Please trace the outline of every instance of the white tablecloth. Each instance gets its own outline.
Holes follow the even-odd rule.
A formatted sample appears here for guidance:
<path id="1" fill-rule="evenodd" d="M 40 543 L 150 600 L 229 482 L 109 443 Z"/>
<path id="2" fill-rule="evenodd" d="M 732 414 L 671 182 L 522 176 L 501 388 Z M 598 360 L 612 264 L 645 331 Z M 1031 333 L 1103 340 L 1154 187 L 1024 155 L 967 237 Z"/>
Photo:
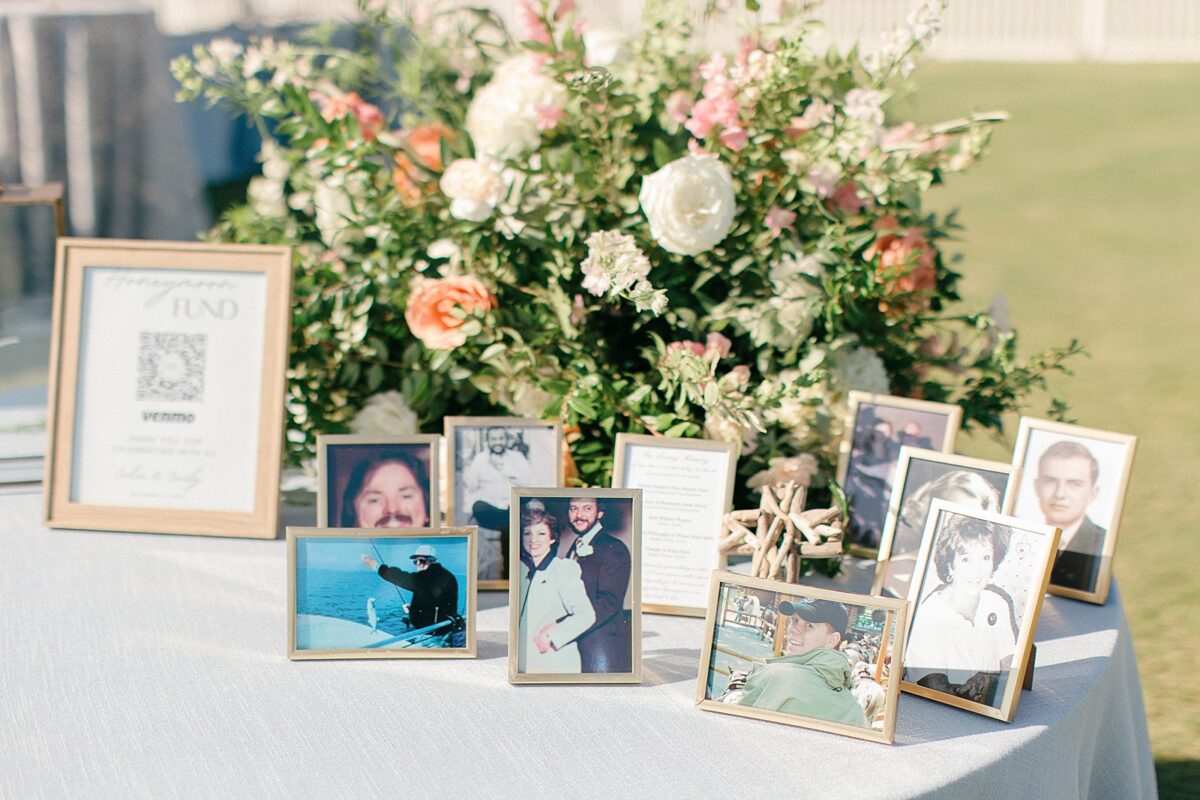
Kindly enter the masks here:
<path id="1" fill-rule="evenodd" d="M 646 615 L 644 686 L 510 686 L 507 682 L 506 594 L 485 592 L 480 598 L 477 661 L 289 662 L 286 649 L 286 558 L 284 542 L 45 530 L 39 522 L 42 495 L 0 494 L 0 797 L 435 797 L 890 798 L 1150 798 L 1156 791 L 1137 667 L 1117 591 L 1103 607 L 1048 597 L 1038 632 L 1039 659 L 1033 692 L 1025 692 L 1011 726 L 909 695 L 901 695 L 895 746 L 699 711 L 692 704 L 703 624 L 700 620 Z"/>

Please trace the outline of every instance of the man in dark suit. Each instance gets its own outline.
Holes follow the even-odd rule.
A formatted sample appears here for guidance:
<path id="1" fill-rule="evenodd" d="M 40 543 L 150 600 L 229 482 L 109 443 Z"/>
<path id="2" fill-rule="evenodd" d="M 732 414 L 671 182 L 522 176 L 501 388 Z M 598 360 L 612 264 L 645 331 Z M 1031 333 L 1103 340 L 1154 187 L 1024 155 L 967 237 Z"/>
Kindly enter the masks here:
<path id="1" fill-rule="evenodd" d="M 1038 471 L 1034 485 L 1046 523 L 1063 529 L 1051 579 L 1053 585 L 1095 593 L 1106 531 L 1087 516 L 1087 508 L 1098 496 L 1098 462 L 1087 448 L 1075 441 L 1061 440 L 1047 448 L 1038 461 Z"/>
<path id="2" fill-rule="evenodd" d="M 568 557 L 578 562 L 587 594 L 595 610 L 596 622 L 577 640 L 584 673 L 631 673 L 631 628 L 624 607 L 631 571 L 631 556 L 624 543 L 602 530 L 603 509 L 596 498 L 571 498 L 568 507 L 568 522 L 578 537 L 570 547 Z"/>

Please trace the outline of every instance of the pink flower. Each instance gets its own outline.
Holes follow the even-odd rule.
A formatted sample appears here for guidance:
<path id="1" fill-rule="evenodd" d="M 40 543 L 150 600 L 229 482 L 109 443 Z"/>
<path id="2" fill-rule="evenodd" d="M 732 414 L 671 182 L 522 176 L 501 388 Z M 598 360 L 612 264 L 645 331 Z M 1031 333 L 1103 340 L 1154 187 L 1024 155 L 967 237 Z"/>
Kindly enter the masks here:
<path id="1" fill-rule="evenodd" d="M 668 345 L 668 352 L 681 351 L 689 352 L 698 357 L 702 357 L 705 353 L 705 346 L 698 342 L 689 340 L 673 342 Z"/>
<path id="2" fill-rule="evenodd" d="M 576 11 L 576 5 L 575 0 L 560 0 L 555 13 L 555 19 L 560 19 L 566 15 Z"/>
<path id="3" fill-rule="evenodd" d="M 772 240 L 778 238 L 782 233 L 784 229 L 789 229 L 794 223 L 797 217 L 795 212 L 789 211 L 773 205 L 768 212 L 765 218 L 765 226 L 772 231 Z"/>
<path id="4" fill-rule="evenodd" d="M 454 314 L 455 310 L 460 308 L 467 313 L 480 309 L 495 308 L 497 304 L 494 295 L 477 279 L 470 276 L 457 276 L 440 279 L 420 279 L 414 285 L 405 310 L 405 319 L 411 332 L 429 349 L 453 349 L 465 343 L 467 336 L 461 329 L 465 321 Z"/>
<path id="5" fill-rule="evenodd" d="M 835 207 L 843 213 L 855 213 L 862 209 L 865 204 L 863 200 L 858 197 L 853 181 L 847 181 L 839 186 L 834 192 L 831 199 Z"/>
<path id="6" fill-rule="evenodd" d="M 716 352 L 719 358 L 723 358 L 729 355 L 731 349 L 732 343 L 727 337 L 717 332 L 711 332 L 706 336 L 705 352 Z"/>
<path id="7" fill-rule="evenodd" d="M 517 24 L 524 40 L 536 42 L 540 44 L 550 44 L 551 40 L 549 31 L 545 22 L 533 7 L 531 0 L 519 0 L 516 10 Z"/>
<path id="8" fill-rule="evenodd" d="M 909 121 L 888 129 L 881 138 L 880 147 L 885 151 L 894 150 L 911 144 L 916 141 L 917 127 L 913 122 Z"/>
<path id="9" fill-rule="evenodd" d="M 324 120 L 331 123 L 353 113 L 365 141 L 372 141 L 385 124 L 384 116 L 378 107 L 365 101 L 354 91 L 337 97 L 331 97 L 318 92 L 312 92 L 309 96 L 317 102 Z"/>
<path id="10" fill-rule="evenodd" d="M 727 67 L 727 62 L 725 56 L 720 53 L 714 53 L 708 60 L 701 64 L 699 71 L 700 76 L 706 81 L 710 81 L 718 77 L 723 77 Z"/>
<path id="11" fill-rule="evenodd" d="M 735 386 L 739 388 L 743 388 L 749 385 L 751 375 L 750 368 L 746 365 L 737 365 L 731 369 L 727 376 L 729 380 Z"/>
<path id="12" fill-rule="evenodd" d="M 821 198 L 826 198 L 832 195 L 841 177 L 841 166 L 829 160 L 818 164 L 811 168 L 806 177 L 811 184 L 817 196 Z"/>
<path id="13" fill-rule="evenodd" d="M 690 139 L 688 142 L 688 146 L 689 154 L 698 157 L 706 157 L 712 155 L 700 142 L 695 139 Z"/>
<path id="14" fill-rule="evenodd" d="M 745 147 L 749 138 L 747 132 L 740 127 L 735 126 L 724 129 L 719 136 L 721 143 L 732 150 L 739 151 Z"/>
<path id="15" fill-rule="evenodd" d="M 669 117 L 676 122 L 681 124 L 686 121 L 693 107 L 693 101 L 690 95 L 682 90 L 677 90 L 668 97 L 666 104 L 666 111 Z"/>
<path id="16" fill-rule="evenodd" d="M 551 105 L 536 104 L 535 111 L 537 116 L 536 127 L 540 130 L 549 130 L 555 128 L 565 113 L 565 109 Z"/>

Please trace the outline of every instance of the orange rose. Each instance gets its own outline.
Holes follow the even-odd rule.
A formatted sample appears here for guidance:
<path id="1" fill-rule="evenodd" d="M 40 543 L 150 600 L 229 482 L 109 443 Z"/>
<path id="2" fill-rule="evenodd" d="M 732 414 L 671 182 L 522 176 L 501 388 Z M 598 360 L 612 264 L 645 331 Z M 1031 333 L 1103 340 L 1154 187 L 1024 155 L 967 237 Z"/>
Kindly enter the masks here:
<path id="1" fill-rule="evenodd" d="M 936 288 L 936 251 L 918 228 L 911 228 L 901 231 L 895 217 L 889 215 L 879 218 L 872 227 L 881 233 L 864 254 L 869 261 L 877 258 L 876 271 L 888 292 L 893 294 L 908 295 L 907 304 L 923 308 L 928 301 L 927 294 Z M 900 305 L 905 305 L 905 300 L 901 299 Z"/>
<path id="2" fill-rule="evenodd" d="M 416 162 L 405 152 L 396 152 L 394 156 L 394 166 L 392 172 L 392 182 L 405 206 L 411 208 L 418 205 L 423 195 L 429 192 L 436 184 L 428 180 L 430 176 L 428 171 L 439 172 L 443 169 L 440 144 L 442 139 L 451 135 L 449 129 L 439 123 L 434 123 L 416 127 L 406 134 L 406 141 L 411 152 L 416 158 Z"/>
<path id="3" fill-rule="evenodd" d="M 407 155 L 401 152 L 396 152 L 394 156 L 395 166 L 392 171 L 392 182 L 404 205 L 409 208 L 413 208 L 420 202 L 422 195 L 421 185 L 417 182 L 418 170 Z"/>
<path id="4" fill-rule="evenodd" d="M 432 123 L 413 128 L 408 135 L 408 143 L 411 149 L 424 165 L 436 172 L 440 172 L 444 168 L 441 156 L 441 139 L 450 137 L 450 130 L 440 123 Z"/>
<path id="5" fill-rule="evenodd" d="M 454 308 L 460 308 L 469 313 L 478 309 L 496 308 L 495 296 L 477 279 L 469 276 L 457 276 L 440 279 L 421 279 L 414 286 L 405 311 L 405 318 L 411 331 L 428 349 L 452 349 L 465 343 L 467 336 L 461 329 L 465 321 L 454 315 Z"/>

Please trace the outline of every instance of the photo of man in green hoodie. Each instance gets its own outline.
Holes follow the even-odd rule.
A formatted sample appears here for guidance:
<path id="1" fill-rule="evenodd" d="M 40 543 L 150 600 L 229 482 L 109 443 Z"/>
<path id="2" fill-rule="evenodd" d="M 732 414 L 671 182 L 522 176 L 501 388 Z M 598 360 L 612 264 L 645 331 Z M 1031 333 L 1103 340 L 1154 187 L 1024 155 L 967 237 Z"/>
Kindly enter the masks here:
<path id="1" fill-rule="evenodd" d="M 851 690 L 852 671 L 850 662 L 838 648 L 846 634 L 850 615 L 843 604 L 824 600 L 803 598 L 779 603 L 780 620 L 787 619 L 786 636 L 782 655 L 755 667 L 746 675 L 737 704 L 861 727 L 869 725 L 863 709 Z"/>

